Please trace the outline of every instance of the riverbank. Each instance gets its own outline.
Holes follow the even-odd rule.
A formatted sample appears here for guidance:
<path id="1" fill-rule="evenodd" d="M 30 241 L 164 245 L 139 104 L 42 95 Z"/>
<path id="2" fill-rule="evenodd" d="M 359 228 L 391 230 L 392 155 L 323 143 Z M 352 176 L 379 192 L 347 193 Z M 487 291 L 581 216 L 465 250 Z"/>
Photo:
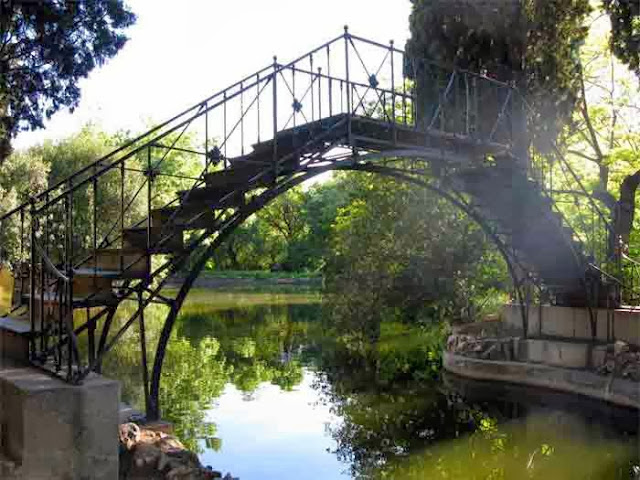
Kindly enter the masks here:
<path id="1" fill-rule="evenodd" d="M 628 408 L 640 409 L 640 348 L 621 341 L 613 343 L 593 342 L 558 337 L 522 338 L 522 332 L 499 322 L 480 322 L 454 330 L 448 340 L 443 356 L 443 367 L 447 371 L 470 379 L 496 381 L 554 390 L 580 395 Z"/>
<path id="2" fill-rule="evenodd" d="M 320 289 L 323 285 L 323 279 L 321 275 L 301 273 L 257 271 L 222 271 L 218 272 L 206 271 L 200 274 L 194 283 L 194 288 L 201 288 L 225 290 L 258 290 L 273 289 L 286 290 L 291 288 L 298 289 Z M 167 288 L 179 288 L 183 283 L 186 277 L 177 275 L 170 278 L 167 283 Z"/>

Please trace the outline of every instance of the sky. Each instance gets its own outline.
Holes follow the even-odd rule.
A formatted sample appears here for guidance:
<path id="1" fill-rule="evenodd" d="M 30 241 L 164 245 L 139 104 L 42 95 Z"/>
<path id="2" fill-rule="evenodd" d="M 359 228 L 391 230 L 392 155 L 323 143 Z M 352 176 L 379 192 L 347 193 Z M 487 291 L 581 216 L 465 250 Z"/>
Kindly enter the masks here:
<path id="1" fill-rule="evenodd" d="M 284 63 L 341 34 L 345 25 L 349 25 L 351 33 L 387 44 L 392 38 L 401 49 L 409 36 L 408 19 L 411 4 L 409 0 L 183 0 L 126 0 L 127 5 L 139 16 L 136 24 L 127 31 L 130 40 L 115 57 L 80 82 L 82 97 L 78 108 L 72 113 L 61 111 L 45 124 L 45 129 L 19 134 L 13 144 L 14 148 L 25 148 L 48 139 L 59 139 L 74 133 L 90 121 L 108 131 L 121 130 L 142 131 L 152 123 L 160 122 L 247 75 L 271 63 L 274 55 Z"/>

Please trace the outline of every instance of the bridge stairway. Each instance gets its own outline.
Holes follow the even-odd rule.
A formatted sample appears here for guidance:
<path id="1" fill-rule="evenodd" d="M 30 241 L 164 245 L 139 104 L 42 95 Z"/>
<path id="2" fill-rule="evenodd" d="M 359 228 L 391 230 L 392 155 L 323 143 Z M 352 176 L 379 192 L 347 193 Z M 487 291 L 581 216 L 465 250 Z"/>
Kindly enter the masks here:
<path id="1" fill-rule="evenodd" d="M 585 307 L 607 304 L 607 288 L 596 274 L 592 276 L 593 283 L 589 294 L 584 280 L 591 272 L 591 263 L 584 251 L 584 247 L 571 228 L 564 224 L 561 214 L 554 210 L 553 201 L 542 193 L 537 183 L 528 178 L 524 170 L 503 164 L 463 169 L 456 173 L 455 177 L 459 187 L 472 198 L 474 205 L 482 212 L 483 216 L 493 222 L 500 232 L 510 236 L 510 244 L 528 271 L 535 272 L 536 276 L 554 296 L 558 305 Z"/>
<path id="2" fill-rule="evenodd" d="M 272 141 L 256 144 L 249 154 L 227 160 L 228 167 L 203 174 L 204 184 L 199 187 L 176 192 L 176 199 L 169 205 L 151 210 L 149 217 L 143 224 L 125 228 L 122 232 L 122 248 L 101 248 L 92 253 L 71 272 L 58 272 L 62 275 L 72 275 L 72 302 L 48 280 L 43 282 L 42 268 L 38 267 L 32 272 L 27 261 L 14 274 L 11 286 L 0 284 L 0 292 L 12 290 L 10 306 L 3 306 L 10 311 L 0 318 L 0 357 L 27 363 L 31 358 L 29 342 L 40 342 L 43 337 L 55 337 L 63 328 L 60 323 L 68 317 L 67 304 L 75 311 L 99 308 L 115 308 L 126 295 L 118 293 L 127 282 L 138 280 L 150 280 L 152 259 L 154 255 L 180 255 L 185 253 L 184 233 L 196 230 L 217 230 L 216 213 L 228 209 L 238 209 L 246 205 L 247 197 L 252 191 L 272 185 L 277 177 L 289 175 L 299 167 L 300 156 L 291 155 L 320 130 L 327 130 L 334 123 L 329 121 L 278 133 L 281 160 L 277 175 L 273 167 Z M 346 133 L 345 128 L 333 132 L 328 141 Z M 33 295 L 31 291 L 31 274 L 35 278 Z M 50 365 L 50 369 L 61 369 Z"/>

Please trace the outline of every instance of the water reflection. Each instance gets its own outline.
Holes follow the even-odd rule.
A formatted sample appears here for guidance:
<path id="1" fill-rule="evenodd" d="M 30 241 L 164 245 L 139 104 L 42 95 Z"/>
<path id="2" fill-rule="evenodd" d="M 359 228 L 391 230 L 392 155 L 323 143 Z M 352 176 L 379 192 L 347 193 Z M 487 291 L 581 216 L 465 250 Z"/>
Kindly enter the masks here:
<path id="1" fill-rule="evenodd" d="M 161 400 L 166 418 L 175 423 L 177 432 L 190 447 L 198 450 L 204 463 L 233 472 L 244 479 L 344 478 L 343 473 L 354 478 L 433 479 L 574 479 L 624 479 L 637 463 L 637 417 L 627 411 L 603 410 L 602 405 L 559 394 L 468 382 L 441 374 L 439 360 L 443 331 L 432 327 L 418 327 L 395 323 L 381 325 L 377 345 L 363 345 L 354 337 L 328 329 L 318 295 L 228 294 L 219 296 L 203 290 L 194 294 L 183 311 L 167 353 Z M 123 381 L 125 397 L 140 406 L 140 373 L 136 365 L 137 339 L 130 334 L 105 369 Z M 163 312 L 148 315 L 150 345 L 155 344 Z"/>
<path id="2" fill-rule="evenodd" d="M 313 387 L 318 374 L 305 368 L 302 380 L 294 389 L 285 392 L 275 385 L 264 383 L 257 388 L 249 400 L 234 385 L 228 385 L 223 395 L 215 401 L 213 408 L 208 412 L 207 419 L 218 424 L 218 434 L 223 438 L 222 449 L 218 452 L 206 451 L 201 457 L 202 461 L 224 471 L 231 471 L 242 479 L 260 479 L 264 478 L 285 479 L 318 478 L 325 480 L 349 478 L 347 465 L 342 464 L 332 452 L 336 446 L 329 435 L 323 433 L 339 424 L 339 419 L 333 414 L 330 406 L 319 404 L 317 393 Z"/>

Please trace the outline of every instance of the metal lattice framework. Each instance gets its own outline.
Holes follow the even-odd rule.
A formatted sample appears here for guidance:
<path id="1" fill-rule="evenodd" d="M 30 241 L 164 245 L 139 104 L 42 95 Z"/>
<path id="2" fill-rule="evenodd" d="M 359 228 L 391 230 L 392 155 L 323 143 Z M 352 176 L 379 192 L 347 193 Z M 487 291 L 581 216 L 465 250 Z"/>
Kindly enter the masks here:
<path id="1" fill-rule="evenodd" d="M 619 305 L 621 288 L 615 272 L 606 273 L 610 264 L 608 219 L 555 145 L 547 156 L 529 152 L 526 131 L 527 104 L 515 88 L 484 76 L 440 66 L 424 60 L 410 59 L 392 44 L 385 45 L 352 35 L 346 30 L 339 36 L 287 64 L 274 62 L 166 121 L 0 217 L 1 253 L 4 264 L 11 264 L 17 281 L 13 307 L 5 316 L 28 324 L 30 362 L 75 383 L 100 368 L 102 360 L 133 325 L 139 326 L 142 373 L 149 418 L 159 417 L 158 400 L 164 355 L 180 308 L 210 255 L 240 224 L 283 192 L 328 170 L 355 170 L 383 174 L 436 191 L 478 221 L 508 263 L 526 323 L 525 291 L 529 283 L 544 287 L 546 279 L 514 242 L 514 234 L 486 213 L 492 208 L 476 204 L 482 194 L 474 192 L 467 173 L 483 168 L 490 172 L 507 171 L 514 179 L 521 178 L 557 224 L 573 276 L 577 276 L 588 308 L 604 303 L 594 287 L 606 290 L 606 301 Z M 151 366 L 148 362 L 144 309 L 153 302 L 167 305 L 168 312 Z M 592 224 L 582 229 L 569 225 L 558 207 L 561 197 L 577 198 L 591 212 Z M 202 166 L 198 177 L 183 176 L 168 168 L 177 152 Z M 430 87 L 430 103 L 417 109 L 412 79 L 420 72 Z M 576 192 L 555 192 L 552 180 L 560 171 L 574 177 Z M 114 316 L 125 300 L 134 300 L 136 307 L 130 317 L 115 328 Z M 164 288 L 173 274 L 188 267 L 189 272 L 180 288 L 169 296 Z M 106 184 L 120 192 L 118 206 L 100 203 Z M 180 139 L 187 135 L 200 137 L 200 150 L 182 149 Z M 165 199 L 166 181 L 182 185 L 174 198 Z M 86 335 L 86 353 L 78 347 L 79 336 Z M 78 310 L 87 310 L 86 319 L 73 318 Z M 573 290 L 570 295 L 558 293 L 557 298 L 577 298 Z"/>

